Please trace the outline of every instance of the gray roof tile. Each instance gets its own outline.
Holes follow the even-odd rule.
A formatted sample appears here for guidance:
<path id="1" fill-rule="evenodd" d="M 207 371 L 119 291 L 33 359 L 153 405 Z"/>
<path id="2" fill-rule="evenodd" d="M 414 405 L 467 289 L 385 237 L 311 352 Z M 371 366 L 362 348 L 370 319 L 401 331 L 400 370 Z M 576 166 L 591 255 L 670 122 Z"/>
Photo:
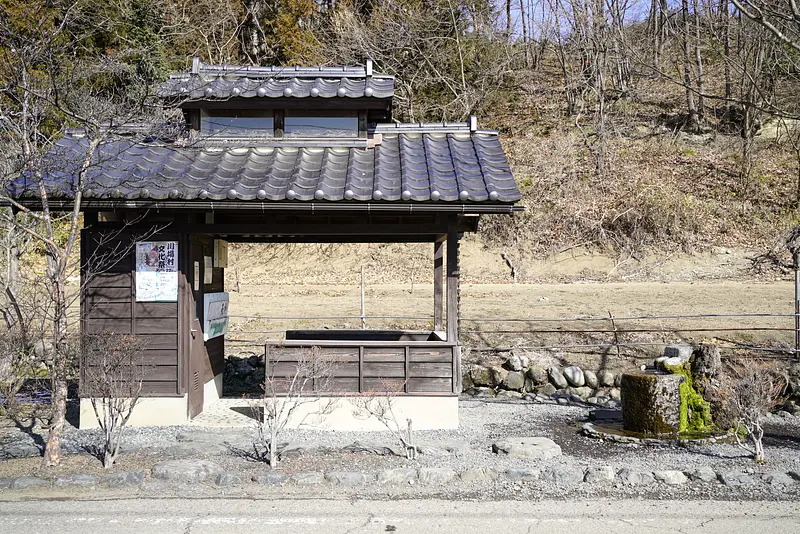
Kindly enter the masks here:
<path id="1" fill-rule="evenodd" d="M 223 146 L 185 147 L 120 140 L 103 145 L 86 177 L 88 198 L 120 199 L 187 200 L 304 201 L 459 202 L 488 202 L 513 203 L 520 200 L 520 194 L 496 133 L 459 131 L 429 133 L 400 129 L 398 133 L 384 133 L 376 147 L 334 146 L 325 147 L 267 146 Z M 43 171 L 51 198 L 70 198 L 87 143 L 86 138 L 69 136 L 58 142 L 45 160 Z M 22 178 L 11 185 L 11 194 L 19 199 L 39 196 L 36 185 Z"/>

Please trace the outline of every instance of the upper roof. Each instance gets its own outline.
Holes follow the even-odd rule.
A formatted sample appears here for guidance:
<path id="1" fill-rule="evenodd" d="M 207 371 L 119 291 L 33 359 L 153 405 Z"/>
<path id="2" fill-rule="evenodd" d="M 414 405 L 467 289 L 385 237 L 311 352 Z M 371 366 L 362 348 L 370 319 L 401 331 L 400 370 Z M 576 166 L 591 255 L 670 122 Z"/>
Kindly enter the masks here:
<path id="1" fill-rule="evenodd" d="M 87 205 L 97 200 L 154 202 L 163 201 L 217 202 L 214 207 L 224 209 L 224 205 L 266 201 L 295 203 L 307 201 L 344 203 L 355 207 L 363 203 L 431 204 L 435 206 L 459 205 L 467 213 L 480 204 L 509 205 L 521 198 L 496 132 L 472 131 L 467 124 L 441 123 L 437 126 L 404 124 L 379 128 L 372 132 L 373 140 L 355 140 L 349 144 L 314 146 L 275 142 L 270 146 L 254 146 L 245 142 L 219 141 L 183 146 L 158 141 L 146 142 L 118 139 L 102 146 L 98 157 L 87 173 L 84 191 Z M 81 136 L 67 136 L 55 145 L 46 162 L 45 183 L 52 200 L 71 200 L 74 196 L 75 182 L 89 141 Z M 36 198 L 39 194 L 36 184 L 23 178 L 12 185 L 12 195 L 18 199 Z"/>
<path id="2" fill-rule="evenodd" d="M 224 100 L 234 98 L 304 98 L 308 97 L 331 98 L 360 98 L 367 97 L 382 99 L 392 98 L 394 93 L 394 76 L 373 73 L 371 59 L 363 66 L 331 67 L 275 67 L 216 65 L 205 64 L 195 58 L 191 72 L 174 74 L 158 89 L 158 95 L 164 99 L 182 102 L 204 100 Z"/>

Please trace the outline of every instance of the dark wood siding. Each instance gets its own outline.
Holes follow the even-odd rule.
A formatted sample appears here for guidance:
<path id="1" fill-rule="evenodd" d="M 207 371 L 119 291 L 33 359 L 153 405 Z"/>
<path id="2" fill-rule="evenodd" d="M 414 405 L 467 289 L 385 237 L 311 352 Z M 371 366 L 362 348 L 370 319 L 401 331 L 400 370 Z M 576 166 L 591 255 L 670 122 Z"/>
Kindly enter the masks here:
<path id="1" fill-rule="evenodd" d="M 457 367 L 458 352 L 457 347 L 434 342 L 430 343 L 420 342 L 373 342 L 345 347 L 315 345 L 313 341 L 305 342 L 267 343 L 265 351 L 269 376 L 290 378 L 296 372 L 298 361 L 308 357 L 314 346 L 319 354 L 334 361 L 330 390 L 321 393 L 333 394 L 373 393 L 378 395 L 388 392 L 404 395 L 455 395 L 458 378 L 454 371 Z"/>
<path id="2" fill-rule="evenodd" d="M 109 232 L 88 228 L 81 232 L 81 254 L 83 294 L 81 298 L 83 331 L 90 334 L 112 333 L 134 334 L 145 339 L 146 347 L 139 359 L 148 367 L 143 384 L 143 395 L 148 396 L 173 396 L 178 394 L 178 302 L 135 302 L 135 232 L 114 233 L 114 240 L 108 240 Z M 177 240 L 177 235 L 148 236 L 148 240 Z"/>

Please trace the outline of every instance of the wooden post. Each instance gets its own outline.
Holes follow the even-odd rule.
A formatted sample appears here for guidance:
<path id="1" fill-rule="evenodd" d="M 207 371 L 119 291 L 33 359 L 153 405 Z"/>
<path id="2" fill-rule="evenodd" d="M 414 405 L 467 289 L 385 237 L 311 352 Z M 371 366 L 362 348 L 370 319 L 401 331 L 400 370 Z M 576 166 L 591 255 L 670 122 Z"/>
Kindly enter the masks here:
<path id="1" fill-rule="evenodd" d="M 455 224 L 455 221 L 451 221 L 448 229 L 447 240 L 447 284 L 446 307 L 447 319 L 446 323 L 447 331 L 447 341 L 458 344 L 458 302 L 459 280 L 458 247 L 458 235 Z"/>
<path id="2" fill-rule="evenodd" d="M 443 286 L 444 258 L 444 242 L 446 239 L 446 234 L 438 238 L 434 243 L 434 331 L 443 331 Z"/>

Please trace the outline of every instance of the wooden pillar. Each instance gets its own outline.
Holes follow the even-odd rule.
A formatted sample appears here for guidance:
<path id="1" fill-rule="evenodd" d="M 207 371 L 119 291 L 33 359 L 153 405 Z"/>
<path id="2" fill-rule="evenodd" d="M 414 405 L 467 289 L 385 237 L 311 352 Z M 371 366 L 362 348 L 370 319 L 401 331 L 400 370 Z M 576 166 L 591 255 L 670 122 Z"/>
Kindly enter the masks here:
<path id="1" fill-rule="evenodd" d="M 443 312 L 443 295 L 444 251 L 444 243 L 447 239 L 447 235 L 441 235 L 434 243 L 434 331 L 444 331 Z"/>
<path id="2" fill-rule="evenodd" d="M 447 241 L 447 252 L 446 256 L 447 266 L 447 283 L 446 306 L 447 320 L 446 324 L 447 328 L 447 341 L 458 343 L 458 302 L 459 280 L 458 249 L 458 234 L 455 224 L 452 220 L 448 228 Z"/>

